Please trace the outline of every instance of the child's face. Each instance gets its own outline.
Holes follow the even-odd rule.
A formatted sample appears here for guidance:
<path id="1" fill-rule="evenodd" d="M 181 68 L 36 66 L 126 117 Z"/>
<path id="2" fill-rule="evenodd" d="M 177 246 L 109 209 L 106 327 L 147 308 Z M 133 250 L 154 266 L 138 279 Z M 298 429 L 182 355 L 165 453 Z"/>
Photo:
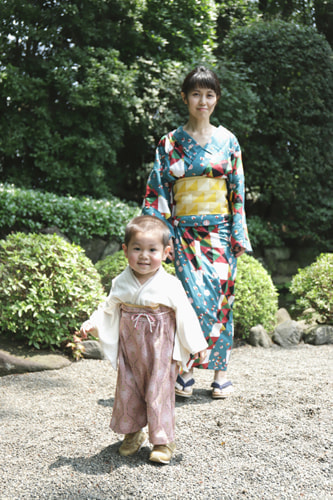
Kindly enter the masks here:
<path id="1" fill-rule="evenodd" d="M 149 231 L 147 232 L 138 232 L 133 235 L 127 247 L 124 243 L 123 245 L 123 249 L 129 265 L 140 282 L 143 283 L 152 277 L 159 268 L 162 262 L 166 257 L 170 249 L 170 246 L 165 247 L 163 246 L 161 233 L 158 231 Z"/>

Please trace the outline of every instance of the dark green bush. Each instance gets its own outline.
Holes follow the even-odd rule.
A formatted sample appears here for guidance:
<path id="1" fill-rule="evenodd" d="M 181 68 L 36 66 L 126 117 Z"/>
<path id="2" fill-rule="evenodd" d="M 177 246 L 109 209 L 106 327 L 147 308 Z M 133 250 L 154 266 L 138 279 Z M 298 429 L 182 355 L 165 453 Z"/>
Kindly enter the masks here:
<path id="1" fill-rule="evenodd" d="M 139 213 L 138 205 L 125 203 L 118 198 L 110 196 L 109 199 L 102 199 L 98 200 L 88 197 L 75 198 L 70 196 L 58 196 L 54 194 L 37 190 L 28 190 L 16 188 L 14 185 L 0 184 L 0 230 L 3 236 L 12 231 L 38 232 L 45 227 L 56 226 L 72 241 L 78 244 L 85 238 L 89 239 L 94 236 L 105 237 L 115 237 L 121 242 L 123 237 L 125 225 L 129 220 Z"/>
<path id="2" fill-rule="evenodd" d="M 61 238 L 55 235 L 48 235 L 13 233 L 4 240 L 0 240 L 0 301 L 1 305 L 0 330 L 3 335 L 9 335 L 28 340 L 28 344 L 38 348 L 55 348 L 62 347 L 64 342 L 72 339 L 74 333 L 89 314 L 93 311 L 103 298 L 103 290 L 98 273 L 91 262 L 85 255 L 82 249 L 74 244 L 69 244 Z"/>
<path id="3" fill-rule="evenodd" d="M 278 294 L 270 276 L 261 263 L 253 257 L 245 254 L 238 259 L 234 312 L 235 337 L 247 339 L 251 327 L 260 324 L 269 332 L 273 329 L 276 319 L 276 315 L 278 308 Z"/>
<path id="4" fill-rule="evenodd" d="M 268 331 L 273 328 L 278 307 L 277 292 L 269 275 L 262 265 L 254 258 L 244 254 L 238 261 L 238 271 L 236 285 L 236 298 L 234 312 L 236 336 L 240 337 L 247 338 L 251 327 L 261 323 Z M 124 270 L 127 264 L 127 260 L 123 252 L 120 251 L 96 263 L 95 266 L 100 274 L 104 289 L 108 292 L 111 286 L 111 282 L 120 272 Z M 174 264 L 163 264 L 164 268 L 171 274 L 175 275 Z"/>
<path id="5" fill-rule="evenodd" d="M 108 256 L 104 259 L 97 262 L 95 266 L 101 277 L 101 280 L 105 290 L 108 293 L 110 289 L 112 280 L 126 268 L 127 264 L 127 260 L 125 256 L 123 250 L 117 252 L 112 255 Z M 167 264 L 163 262 L 162 264 L 166 271 L 171 274 L 175 275 L 175 270 L 173 264 Z"/>
<path id="6" fill-rule="evenodd" d="M 296 304 L 295 309 L 297 314 L 302 314 L 303 318 L 310 320 L 315 317 L 319 323 L 333 324 L 333 253 L 322 253 L 311 265 L 299 270 L 297 274 L 293 277 L 290 289 L 291 293 L 296 297 Z"/>

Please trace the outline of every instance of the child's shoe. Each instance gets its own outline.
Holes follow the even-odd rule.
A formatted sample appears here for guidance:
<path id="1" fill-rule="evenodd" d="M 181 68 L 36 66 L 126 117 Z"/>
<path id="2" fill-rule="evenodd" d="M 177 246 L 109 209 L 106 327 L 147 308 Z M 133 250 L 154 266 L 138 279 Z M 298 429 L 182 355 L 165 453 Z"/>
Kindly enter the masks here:
<path id="1" fill-rule="evenodd" d="M 168 464 L 169 463 L 176 448 L 175 443 L 169 443 L 165 445 L 154 445 L 151 453 L 149 459 L 151 461 L 164 464 Z"/>
<path id="2" fill-rule="evenodd" d="M 129 456 L 135 454 L 143 446 L 148 442 L 147 434 L 141 430 L 134 433 L 130 433 L 125 435 L 123 442 L 119 449 L 119 454 L 123 456 Z"/>

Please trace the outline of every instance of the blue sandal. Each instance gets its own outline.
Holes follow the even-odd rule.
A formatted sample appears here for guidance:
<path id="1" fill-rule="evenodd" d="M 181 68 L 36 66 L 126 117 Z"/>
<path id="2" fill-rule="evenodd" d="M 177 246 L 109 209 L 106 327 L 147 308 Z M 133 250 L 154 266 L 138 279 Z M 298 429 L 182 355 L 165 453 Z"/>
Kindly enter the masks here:
<path id="1" fill-rule="evenodd" d="M 215 399 L 223 399 L 228 397 L 234 390 L 233 386 L 231 381 L 228 381 L 220 385 L 218 382 L 213 382 L 210 387 L 213 387 L 212 394 L 212 398 Z"/>
<path id="2" fill-rule="evenodd" d="M 175 394 L 181 397 L 188 398 L 192 396 L 193 390 L 192 388 L 189 390 L 185 391 L 185 388 L 191 387 L 195 382 L 194 378 L 189 379 L 186 383 L 183 379 L 179 374 L 176 381 L 175 392 Z"/>

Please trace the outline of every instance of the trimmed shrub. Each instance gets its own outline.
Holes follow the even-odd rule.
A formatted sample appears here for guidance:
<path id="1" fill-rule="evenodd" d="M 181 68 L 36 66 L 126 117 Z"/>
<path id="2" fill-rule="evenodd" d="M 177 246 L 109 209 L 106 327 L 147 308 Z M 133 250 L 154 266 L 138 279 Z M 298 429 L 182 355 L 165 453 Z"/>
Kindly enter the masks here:
<path id="1" fill-rule="evenodd" d="M 248 339 L 251 327 L 261 324 L 269 333 L 273 329 L 276 321 L 276 315 L 278 308 L 278 294 L 270 276 L 261 263 L 253 257 L 244 253 L 238 260 L 237 274 L 235 292 L 234 318 L 235 336 L 239 338 Z"/>
<path id="2" fill-rule="evenodd" d="M 243 255 L 238 261 L 238 270 L 236 286 L 236 298 L 234 310 L 235 327 L 236 337 L 248 338 L 250 328 L 258 324 L 261 324 L 269 331 L 273 329 L 275 322 L 275 316 L 278 309 L 278 295 L 270 276 L 261 263 L 251 256 Z M 112 280 L 121 272 L 126 268 L 127 260 L 123 252 L 120 251 L 96 263 L 95 266 L 100 274 L 103 285 L 107 293 L 109 292 Z M 175 275 L 174 265 L 163 263 L 164 268 L 171 274 Z"/>
<path id="3" fill-rule="evenodd" d="M 101 280 L 105 290 L 108 293 L 111 287 L 112 280 L 126 268 L 127 264 L 127 260 L 125 256 L 123 251 L 121 250 L 109 256 L 102 260 L 98 261 L 95 265 L 96 268 L 101 277 Z M 175 271 L 173 263 L 171 264 L 166 264 L 164 261 L 162 264 L 165 270 L 171 274 L 175 276 Z"/>
<path id="4" fill-rule="evenodd" d="M 107 199 L 94 199 L 87 196 L 85 197 L 58 196 L 54 194 L 37 190 L 17 189 L 14 185 L 0 184 L 0 230 L 3 236 L 12 231 L 39 232 L 45 227 L 56 226 L 73 242 L 80 244 L 84 238 L 89 239 L 95 236 L 110 238 L 116 238 L 122 242 L 125 226 L 130 219 L 139 214 L 139 207 L 134 203 L 124 203 L 118 198 L 111 196 Z"/>
<path id="5" fill-rule="evenodd" d="M 98 274 L 92 263 L 85 255 L 83 250 L 77 245 L 68 243 L 56 235 L 49 235 L 13 233 L 4 240 L 0 240 L 0 301 L 1 305 L 0 328 L 1 333 L 5 335 L 11 335 L 28 340 L 28 344 L 38 348 L 57 348 L 62 347 L 64 342 L 72 339 L 74 333 L 103 299 L 103 288 Z"/>
<path id="6" fill-rule="evenodd" d="M 291 293 L 295 296 L 296 300 L 295 312 L 307 320 L 316 319 L 317 322 L 327 324 L 333 324 L 333 253 L 322 253 L 311 265 L 299 270 L 297 274 L 293 277 L 290 289 Z"/>

